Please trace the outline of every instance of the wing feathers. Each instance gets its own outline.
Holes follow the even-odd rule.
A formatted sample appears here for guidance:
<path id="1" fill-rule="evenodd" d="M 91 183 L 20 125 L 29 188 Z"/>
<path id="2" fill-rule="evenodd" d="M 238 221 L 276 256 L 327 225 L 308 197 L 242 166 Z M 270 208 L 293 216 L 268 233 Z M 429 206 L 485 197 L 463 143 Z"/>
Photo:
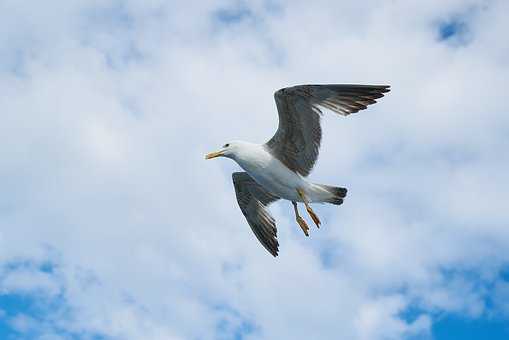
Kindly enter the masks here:
<path id="1" fill-rule="evenodd" d="M 271 153 L 292 170 L 304 176 L 308 175 L 312 169 L 318 156 L 321 139 L 320 117 L 322 113 L 320 106 L 344 116 L 363 110 L 390 91 L 390 87 L 386 85 L 348 85 L 332 84 L 330 85 L 302 85 L 280 89 L 275 94 L 275 98 L 279 116 L 279 125 L 275 135 L 265 144 Z"/>
<path id="2" fill-rule="evenodd" d="M 232 174 L 232 177 L 235 188 L 238 203 L 241 210 L 256 237 L 260 242 L 273 256 L 277 256 L 278 252 L 277 230 L 274 218 L 269 213 L 265 207 L 272 202 L 280 198 L 267 191 L 257 183 L 245 172 L 237 172 Z"/>

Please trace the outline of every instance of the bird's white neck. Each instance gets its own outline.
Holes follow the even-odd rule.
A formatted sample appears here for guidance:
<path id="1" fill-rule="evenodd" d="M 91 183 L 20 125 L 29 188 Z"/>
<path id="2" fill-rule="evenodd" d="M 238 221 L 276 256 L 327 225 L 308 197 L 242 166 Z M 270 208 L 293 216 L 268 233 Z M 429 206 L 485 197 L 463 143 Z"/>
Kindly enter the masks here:
<path id="1" fill-rule="evenodd" d="M 231 158 L 237 162 L 243 169 L 249 172 L 253 167 L 262 167 L 266 165 L 270 160 L 272 156 L 268 152 L 263 145 L 252 143 L 247 142 L 243 142 L 238 144 L 234 153 Z"/>

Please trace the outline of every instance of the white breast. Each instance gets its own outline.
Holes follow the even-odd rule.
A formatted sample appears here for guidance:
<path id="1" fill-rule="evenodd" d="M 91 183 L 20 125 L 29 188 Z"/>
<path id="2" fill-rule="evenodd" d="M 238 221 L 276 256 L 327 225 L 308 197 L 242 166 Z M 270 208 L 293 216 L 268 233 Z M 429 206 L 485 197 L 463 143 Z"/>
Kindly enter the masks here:
<path id="1" fill-rule="evenodd" d="M 267 151 L 262 145 L 252 144 L 242 148 L 241 152 L 238 152 L 234 159 L 255 181 L 274 194 L 282 198 L 295 201 L 301 201 L 297 193 L 297 187 L 306 190 L 308 183 L 300 175 L 295 173 L 289 169 L 280 161 Z"/>

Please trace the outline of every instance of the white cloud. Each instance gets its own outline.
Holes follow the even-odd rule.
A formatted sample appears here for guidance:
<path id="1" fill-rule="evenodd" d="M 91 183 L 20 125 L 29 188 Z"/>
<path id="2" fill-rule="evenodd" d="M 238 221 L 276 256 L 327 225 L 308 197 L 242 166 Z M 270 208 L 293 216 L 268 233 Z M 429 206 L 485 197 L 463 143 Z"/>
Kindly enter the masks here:
<path id="1" fill-rule="evenodd" d="M 230 338 L 243 331 L 246 338 L 322 338 L 397 339 L 415 335 L 430 336 L 433 313 L 441 311 L 477 316 L 485 312 L 484 299 L 493 292 L 476 288 L 476 280 L 492 283 L 509 260 L 505 251 L 509 243 L 504 207 L 509 189 L 504 177 L 509 167 L 506 154 L 508 121 L 505 97 L 507 43 L 498 37 L 508 29 L 504 16 L 508 5 L 502 1 L 364 2 L 297 2 L 274 4 L 262 1 L 246 3 L 250 16 L 222 27 L 213 14 L 236 5 L 232 2 L 124 2 L 59 2 L 27 6 L 11 1 L 0 4 L 0 104 L 2 108 L 0 177 L 4 194 L 0 199 L 0 259 L 5 265 L 17 261 L 53 262 L 58 271 L 46 272 L 33 268 L 2 272 L 0 290 L 11 292 L 62 294 L 64 308 L 46 316 L 53 328 L 74 334 L 84 332 L 129 339 Z M 263 252 L 237 208 L 230 177 L 235 165 L 225 162 L 204 162 L 202 154 L 234 138 L 263 142 L 275 131 L 277 118 L 271 92 L 283 85 L 318 82 L 391 83 L 393 92 L 367 111 L 346 119 L 324 116 L 324 143 L 313 181 L 348 186 L 349 198 L 342 207 L 318 206 L 325 227 L 305 239 L 294 224 L 289 203 L 277 203 L 272 210 L 278 221 L 281 255 L 275 260 Z M 456 46 L 437 40 L 438 21 L 466 13 L 471 37 L 466 45 Z M 411 304 L 424 310 L 413 323 L 400 316 Z"/>

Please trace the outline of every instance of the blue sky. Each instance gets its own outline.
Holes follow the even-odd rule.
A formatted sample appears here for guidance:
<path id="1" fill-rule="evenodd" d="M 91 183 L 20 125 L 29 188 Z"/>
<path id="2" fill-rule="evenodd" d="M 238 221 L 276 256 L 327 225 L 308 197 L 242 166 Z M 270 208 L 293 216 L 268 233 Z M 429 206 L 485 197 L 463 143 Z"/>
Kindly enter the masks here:
<path id="1" fill-rule="evenodd" d="M 57 1 L 36 3 L 0 2 L 0 104 L 2 111 L 0 164 L 0 339 L 152 339 L 457 339 L 507 339 L 509 335 L 509 233 L 505 203 L 509 200 L 508 107 L 505 99 L 509 72 L 506 42 L 508 1 L 470 0 L 383 2 L 325 1 Z M 310 180 L 349 188 L 348 198 L 342 206 L 316 206 L 324 226 L 305 239 L 295 223 L 291 203 L 278 201 L 270 209 L 277 222 L 281 255 L 274 260 L 258 243 L 238 209 L 230 174 L 239 168 L 229 160 L 203 161 L 203 155 L 234 139 L 265 142 L 278 126 L 273 94 L 280 87 L 302 83 L 357 83 L 390 84 L 393 91 L 370 109 L 345 118 L 324 112 L 322 153 Z"/>

